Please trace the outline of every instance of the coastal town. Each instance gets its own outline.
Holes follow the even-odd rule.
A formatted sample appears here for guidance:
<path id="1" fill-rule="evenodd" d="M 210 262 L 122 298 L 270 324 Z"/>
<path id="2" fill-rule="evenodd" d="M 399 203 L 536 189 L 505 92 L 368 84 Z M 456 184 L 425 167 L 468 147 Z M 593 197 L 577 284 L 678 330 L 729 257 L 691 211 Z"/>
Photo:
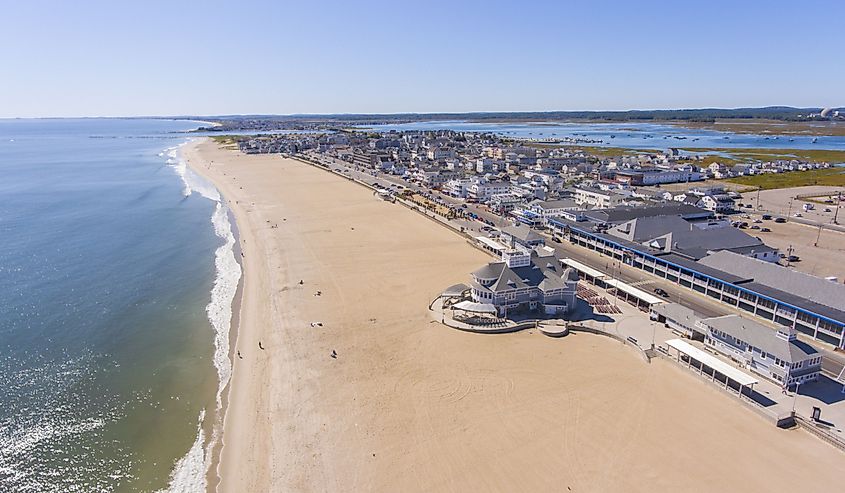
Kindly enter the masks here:
<path id="1" fill-rule="evenodd" d="M 841 195 L 829 193 L 824 203 L 796 202 L 794 212 L 772 213 L 759 205 L 760 198 L 719 181 L 727 177 L 824 169 L 831 165 L 792 159 L 727 165 L 672 148 L 662 152 L 607 157 L 565 145 L 452 130 L 371 132 L 363 131 L 304 132 L 236 138 L 238 149 L 245 154 L 277 154 L 315 165 L 373 189 L 378 198 L 407 205 L 460 232 L 495 259 L 471 274 L 466 283 L 448 287 L 431 305 L 435 318 L 451 327 L 473 332 L 499 333 L 533 327 L 556 337 L 574 330 L 608 332 L 649 357 L 674 358 L 732 392 L 780 427 L 799 422 L 831 443 L 845 447 L 841 432 L 819 416 L 845 421 L 845 406 L 830 396 L 845 395 L 845 357 L 837 353 L 845 348 L 845 288 L 839 275 L 818 276 L 795 269 L 801 259 L 791 247 L 785 251 L 766 243 L 764 234 L 819 207 L 819 236 L 825 226 L 837 232 Z M 800 391 L 804 405 L 794 409 Z"/>

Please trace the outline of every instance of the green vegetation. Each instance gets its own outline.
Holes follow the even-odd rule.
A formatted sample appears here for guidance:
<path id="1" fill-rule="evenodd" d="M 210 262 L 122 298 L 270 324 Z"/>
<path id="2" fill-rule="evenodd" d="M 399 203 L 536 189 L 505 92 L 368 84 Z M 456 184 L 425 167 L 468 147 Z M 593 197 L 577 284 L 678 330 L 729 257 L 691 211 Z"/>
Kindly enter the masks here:
<path id="1" fill-rule="evenodd" d="M 656 154 L 661 152 L 661 151 L 650 149 L 630 149 L 615 147 L 582 146 L 581 146 L 576 146 L 572 149 L 603 158 L 610 158 L 628 155 L 651 154 Z"/>
<path id="2" fill-rule="evenodd" d="M 722 131 L 726 131 L 743 134 L 776 135 L 804 135 L 827 136 L 845 136 L 845 122 L 839 121 L 790 121 L 763 119 L 718 119 L 711 122 L 681 121 L 672 121 L 668 123 L 687 128 L 698 128 Z"/>
<path id="3" fill-rule="evenodd" d="M 759 175 L 730 178 L 723 181 L 745 186 L 755 189 L 758 187 L 764 190 L 818 185 L 831 186 L 845 186 L 845 168 L 839 167 L 805 171 L 797 171 L 777 174 L 769 173 Z"/>
<path id="4" fill-rule="evenodd" d="M 735 164 L 743 162 L 758 161 L 790 160 L 795 159 L 811 162 L 820 163 L 845 163 L 845 151 L 829 150 L 772 149 L 718 149 L 696 148 L 684 148 L 687 152 L 696 153 L 718 150 L 730 155 L 729 159 L 721 156 L 707 156 L 704 162 L 708 163 L 716 161 L 726 164 Z"/>
<path id="5" fill-rule="evenodd" d="M 216 136 L 212 136 L 211 139 L 220 146 L 237 146 L 238 140 L 238 136 L 228 135 L 220 135 Z"/>

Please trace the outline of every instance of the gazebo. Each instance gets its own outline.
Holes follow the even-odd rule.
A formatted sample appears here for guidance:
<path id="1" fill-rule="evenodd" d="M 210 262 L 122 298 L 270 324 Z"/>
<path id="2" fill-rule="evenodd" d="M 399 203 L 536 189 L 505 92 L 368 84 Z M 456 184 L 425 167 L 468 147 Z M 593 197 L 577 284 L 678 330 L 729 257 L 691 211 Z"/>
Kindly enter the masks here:
<path id="1" fill-rule="evenodd" d="M 478 323 L 495 322 L 499 320 L 498 314 L 498 310 L 493 304 L 479 303 L 467 300 L 463 300 L 450 306 L 453 315 L 452 319 L 470 322 L 466 319 L 475 318 L 474 323 Z M 455 311 L 461 312 L 456 316 Z"/>

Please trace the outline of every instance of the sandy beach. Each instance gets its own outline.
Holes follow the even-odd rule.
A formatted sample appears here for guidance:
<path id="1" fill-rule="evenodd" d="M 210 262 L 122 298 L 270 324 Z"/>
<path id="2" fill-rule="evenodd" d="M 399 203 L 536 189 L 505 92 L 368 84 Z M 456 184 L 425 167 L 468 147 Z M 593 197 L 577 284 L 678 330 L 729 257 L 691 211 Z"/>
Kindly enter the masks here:
<path id="1" fill-rule="evenodd" d="M 185 147 L 184 156 L 192 168 L 213 181 L 228 200 L 237 221 L 243 253 L 244 281 L 238 330 L 233 349 L 234 369 L 224 427 L 218 491 L 582 491 L 835 491 L 845 469 L 845 455 L 804 432 L 777 429 L 721 391 L 660 359 L 647 364 L 630 349 L 606 338 L 582 333 L 554 340 L 534 331 L 491 336 L 457 332 L 432 321 L 426 306 L 444 287 L 468 280 L 468 273 L 491 259 L 449 230 L 399 205 L 377 200 L 368 189 L 320 169 L 276 155 L 243 155 L 202 139 Z"/>

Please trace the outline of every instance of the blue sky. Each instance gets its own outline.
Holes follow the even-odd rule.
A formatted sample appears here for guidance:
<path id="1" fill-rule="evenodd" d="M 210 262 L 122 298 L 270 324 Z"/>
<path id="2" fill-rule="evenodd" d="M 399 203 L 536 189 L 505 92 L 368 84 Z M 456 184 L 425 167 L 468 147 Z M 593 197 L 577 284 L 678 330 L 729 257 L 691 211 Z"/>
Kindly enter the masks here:
<path id="1" fill-rule="evenodd" d="M 839 106 L 845 104 L 845 39 L 841 27 L 845 14 L 845 1 L 648 2 L 458 1 L 389 2 L 317 1 L 169 2 L 0 0 L 0 117 L 57 116 L 93 116 L 261 113 L 331 113 L 592 110 L 785 105 L 800 106 Z"/>

